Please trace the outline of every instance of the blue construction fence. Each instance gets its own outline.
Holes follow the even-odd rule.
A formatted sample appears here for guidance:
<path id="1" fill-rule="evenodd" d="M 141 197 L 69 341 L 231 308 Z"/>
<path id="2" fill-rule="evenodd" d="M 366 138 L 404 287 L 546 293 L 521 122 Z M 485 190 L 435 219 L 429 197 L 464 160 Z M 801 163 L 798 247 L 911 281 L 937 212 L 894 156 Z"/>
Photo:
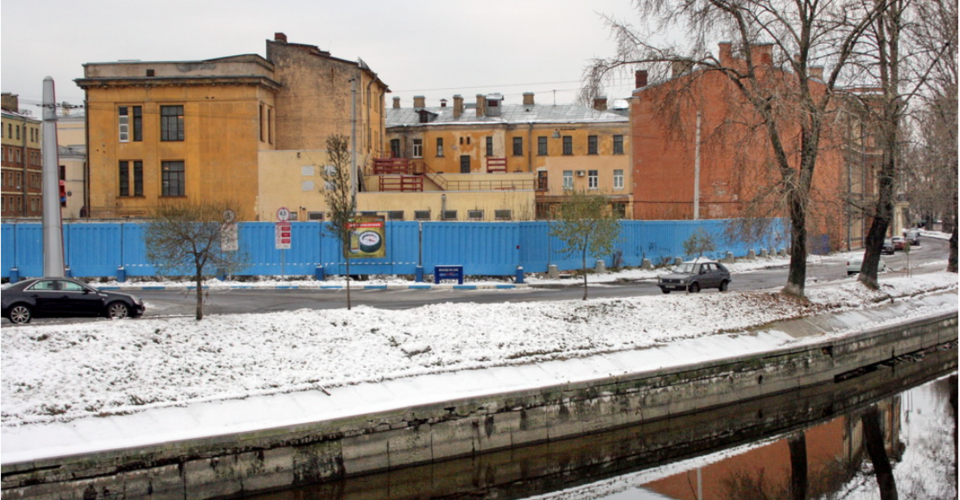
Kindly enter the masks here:
<path id="1" fill-rule="evenodd" d="M 580 269 L 581 261 L 578 255 L 566 255 L 562 241 L 550 235 L 552 221 L 512 222 L 440 222 L 386 221 L 385 226 L 385 258 L 350 260 L 350 274 L 387 275 L 414 275 L 419 264 L 429 275 L 436 265 L 462 265 L 465 275 L 513 276 L 520 265 L 526 273 L 546 272 L 551 264 L 561 270 Z M 720 258 L 731 252 L 736 256 L 744 256 L 751 250 L 785 248 L 789 240 L 784 219 L 774 219 L 765 237 L 750 244 L 740 241 L 731 241 L 724 235 L 730 220 L 674 221 L 622 221 L 620 238 L 614 251 L 603 259 L 608 267 L 638 267 L 647 258 L 655 265 L 683 254 L 683 243 L 700 227 L 714 238 L 718 250 L 708 257 Z M 315 275 L 319 266 L 329 275 L 343 275 L 346 271 L 338 240 L 327 231 L 327 223 L 293 222 L 291 249 L 275 249 L 275 224 L 266 222 L 239 223 L 239 249 L 247 255 L 248 267 L 234 274 L 241 276 Z M 147 260 L 143 234 L 147 223 L 84 222 L 63 224 L 64 260 L 73 277 L 116 277 L 121 267 L 127 277 L 157 276 L 157 269 Z M 20 278 L 43 274 L 42 227 L 40 223 L 5 223 L 0 226 L 0 238 L 2 277 L 8 278 L 15 267 Z"/>

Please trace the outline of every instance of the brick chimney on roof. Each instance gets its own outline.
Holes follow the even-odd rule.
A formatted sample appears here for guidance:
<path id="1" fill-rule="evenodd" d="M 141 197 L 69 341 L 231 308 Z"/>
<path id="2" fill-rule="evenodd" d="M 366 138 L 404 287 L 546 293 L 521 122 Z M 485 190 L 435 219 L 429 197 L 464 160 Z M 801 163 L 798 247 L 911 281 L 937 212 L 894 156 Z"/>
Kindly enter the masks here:
<path id="1" fill-rule="evenodd" d="M 401 106 L 401 98 L 399 97 L 393 97 L 393 108 L 395 109 L 399 109 Z"/>
<path id="2" fill-rule="evenodd" d="M 534 97 L 534 93 L 532 92 L 526 92 L 524 93 L 523 94 L 523 105 L 526 106 L 531 106 L 535 105 Z"/>
<path id="3" fill-rule="evenodd" d="M 485 96 L 482 94 L 476 94 L 476 117 L 485 117 L 486 100 Z"/>
<path id="4" fill-rule="evenodd" d="M 635 73 L 636 87 L 637 89 L 645 87 L 648 85 L 648 74 L 646 70 L 637 70 Z"/>
<path id="5" fill-rule="evenodd" d="M 719 54 L 718 58 L 721 66 L 730 66 L 733 60 L 732 47 L 732 42 L 721 42 L 718 44 L 719 48 Z"/>
<path id="6" fill-rule="evenodd" d="M 425 106 L 425 97 L 423 96 L 414 96 L 413 98 L 414 108 L 424 108 Z"/>
<path id="7" fill-rule="evenodd" d="M 464 108 L 463 99 L 461 95 L 458 94 L 453 96 L 453 117 L 458 118 L 462 115 Z"/>
<path id="8" fill-rule="evenodd" d="M 764 44 L 755 44 L 750 46 L 750 53 L 754 65 L 773 65 L 773 56 L 772 52 L 774 44 L 766 43 Z"/>
<path id="9" fill-rule="evenodd" d="M 447 102 L 448 102 L 445 98 L 440 100 L 440 107 L 444 108 L 447 107 Z"/>
<path id="10" fill-rule="evenodd" d="M 598 96 L 593 99 L 593 108 L 599 111 L 603 111 L 607 110 L 607 96 Z"/>
<path id="11" fill-rule="evenodd" d="M 277 42 L 287 43 L 287 37 L 284 33 L 280 32 L 275 32 L 274 39 Z"/>
<path id="12" fill-rule="evenodd" d="M 823 66 L 810 66 L 809 69 L 809 76 L 816 79 L 823 80 L 824 68 Z"/>

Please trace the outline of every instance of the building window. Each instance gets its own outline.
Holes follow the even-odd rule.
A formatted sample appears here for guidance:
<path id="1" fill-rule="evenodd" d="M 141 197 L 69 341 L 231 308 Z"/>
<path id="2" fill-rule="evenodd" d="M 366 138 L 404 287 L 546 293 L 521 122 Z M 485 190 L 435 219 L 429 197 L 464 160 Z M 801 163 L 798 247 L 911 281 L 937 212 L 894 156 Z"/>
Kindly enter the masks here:
<path id="1" fill-rule="evenodd" d="M 133 164 L 133 196 L 143 196 L 143 161 L 134 161 Z"/>
<path id="2" fill-rule="evenodd" d="M 422 139 L 413 139 L 413 158 L 423 158 L 423 146 Z"/>
<path id="3" fill-rule="evenodd" d="M 588 154 L 593 155 L 598 155 L 598 137 L 595 135 L 589 135 L 588 138 Z"/>
<path id="4" fill-rule="evenodd" d="M 272 107 L 267 106 L 267 140 L 269 144 L 273 144 L 272 126 L 273 122 L 273 118 Z"/>
<path id="5" fill-rule="evenodd" d="M 173 106 L 161 106 L 161 141 L 184 141 L 184 107 L 181 105 L 175 105 Z"/>
<path id="6" fill-rule="evenodd" d="M 613 154 L 624 154 L 623 141 L 623 135 L 613 135 Z"/>
<path id="7" fill-rule="evenodd" d="M 573 153 L 572 140 L 572 136 L 563 136 L 562 141 L 563 151 L 563 155 L 572 155 Z"/>
<path id="8" fill-rule="evenodd" d="M 185 196 L 185 166 L 183 161 L 162 161 L 162 196 Z"/>
<path id="9" fill-rule="evenodd" d="M 513 137 L 513 156 L 523 156 L 523 141 L 522 137 Z"/>
<path id="10" fill-rule="evenodd" d="M 132 130 L 132 140 L 136 142 L 142 141 L 142 106 L 122 106 L 118 108 L 118 133 L 120 142 L 129 142 L 131 139 L 131 128 Z"/>
<path id="11" fill-rule="evenodd" d="M 490 157 L 494 156 L 493 149 L 493 136 L 489 136 L 485 138 L 485 142 L 486 156 Z"/>
<path id="12" fill-rule="evenodd" d="M 119 197 L 125 197 L 129 196 L 129 161 L 119 161 L 119 174 L 118 178 L 119 190 Z"/>
<path id="13" fill-rule="evenodd" d="M 548 156 L 547 136 L 539 136 L 538 139 L 538 156 Z"/>
<path id="14" fill-rule="evenodd" d="M 394 211 L 388 211 L 387 214 L 387 219 L 390 220 L 404 220 L 404 211 L 402 210 L 398 210 Z"/>
<path id="15" fill-rule="evenodd" d="M 418 221 L 427 221 L 431 220 L 431 215 L 430 210 L 414 210 L 414 219 Z"/>
<path id="16" fill-rule="evenodd" d="M 495 220 L 502 221 L 507 221 L 512 220 L 512 211 L 509 209 L 500 209 L 495 211 Z"/>
<path id="17" fill-rule="evenodd" d="M 619 219 L 626 219 L 626 204 L 622 203 L 615 203 L 611 205 L 612 212 L 615 217 Z"/>
<path id="18" fill-rule="evenodd" d="M 259 107 L 259 116 L 258 120 L 259 128 L 259 138 L 260 142 L 265 142 L 264 117 L 264 104 L 260 102 Z"/>
<path id="19" fill-rule="evenodd" d="M 456 221 L 457 219 L 457 210 L 445 210 L 443 211 L 442 212 L 442 220 L 447 221 Z"/>
<path id="20" fill-rule="evenodd" d="M 588 170 L 588 189 L 598 189 L 598 170 Z"/>
<path id="21" fill-rule="evenodd" d="M 623 189 L 624 185 L 624 177 L 622 169 L 615 169 L 613 173 L 613 185 L 614 189 Z"/>
<path id="22" fill-rule="evenodd" d="M 564 170 L 562 177 L 562 186 L 564 190 L 570 190 L 574 188 L 573 171 L 571 170 Z"/>
<path id="23" fill-rule="evenodd" d="M 468 210 L 468 220 L 475 221 L 482 221 L 484 217 L 484 210 Z"/>
<path id="24" fill-rule="evenodd" d="M 444 156 L 443 147 L 443 139 L 441 138 L 437 138 L 436 141 L 436 156 L 438 157 L 442 157 Z"/>

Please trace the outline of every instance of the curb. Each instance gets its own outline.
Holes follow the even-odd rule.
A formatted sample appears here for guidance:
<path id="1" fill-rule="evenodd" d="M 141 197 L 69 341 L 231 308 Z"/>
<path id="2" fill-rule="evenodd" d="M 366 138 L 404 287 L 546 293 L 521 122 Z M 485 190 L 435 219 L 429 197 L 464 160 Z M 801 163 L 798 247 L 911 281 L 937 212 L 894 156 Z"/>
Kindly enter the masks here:
<path id="1" fill-rule="evenodd" d="M 440 284 L 418 283 L 407 285 L 372 285 L 352 286 L 351 290 L 475 290 L 498 289 L 523 289 L 535 287 L 537 285 L 523 284 Z M 236 285 L 220 287 L 203 286 L 201 290 L 346 290 L 344 285 L 319 285 L 286 285 L 266 286 Z M 197 286 L 174 285 L 170 286 L 96 286 L 98 290 L 121 291 L 190 291 L 195 290 Z M 555 285 L 543 285 L 546 287 Z"/>

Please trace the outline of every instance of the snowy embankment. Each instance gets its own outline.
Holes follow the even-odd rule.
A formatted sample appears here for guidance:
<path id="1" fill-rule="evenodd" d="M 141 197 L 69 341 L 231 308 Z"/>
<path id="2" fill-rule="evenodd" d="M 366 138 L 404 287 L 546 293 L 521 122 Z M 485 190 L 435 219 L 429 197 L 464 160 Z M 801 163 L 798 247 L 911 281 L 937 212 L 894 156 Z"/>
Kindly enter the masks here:
<path id="1" fill-rule="evenodd" d="M 868 291 L 853 279 L 807 287 L 808 302 L 792 300 L 773 291 L 689 294 L 606 300 L 485 304 L 439 304 L 398 311 L 359 307 L 349 310 L 310 310 L 250 315 L 207 316 L 201 323 L 188 318 L 131 320 L 3 328 L 2 337 L 2 427 L 140 412 L 148 409 L 359 384 L 427 374 L 582 357 L 594 354 L 643 348 L 741 331 L 753 326 L 828 311 L 867 309 L 889 299 L 957 289 L 957 274 L 938 272 L 907 277 L 886 277 L 880 291 Z"/>

